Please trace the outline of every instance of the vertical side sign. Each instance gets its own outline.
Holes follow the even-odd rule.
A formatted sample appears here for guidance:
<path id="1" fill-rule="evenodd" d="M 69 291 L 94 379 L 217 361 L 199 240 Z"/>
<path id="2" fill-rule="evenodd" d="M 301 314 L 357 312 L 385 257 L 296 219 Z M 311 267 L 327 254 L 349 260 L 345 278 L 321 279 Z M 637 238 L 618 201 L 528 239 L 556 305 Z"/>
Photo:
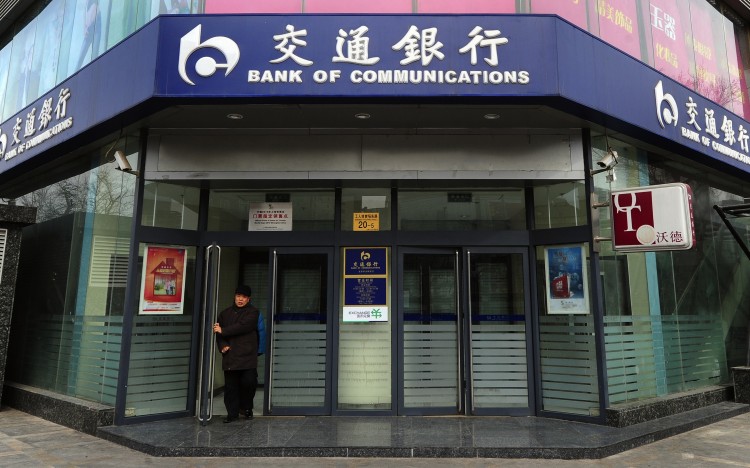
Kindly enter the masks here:
<path id="1" fill-rule="evenodd" d="M 389 248 L 383 247 L 344 248 L 344 283 L 343 322 L 387 322 L 389 318 L 388 295 L 388 268 L 387 261 Z"/>

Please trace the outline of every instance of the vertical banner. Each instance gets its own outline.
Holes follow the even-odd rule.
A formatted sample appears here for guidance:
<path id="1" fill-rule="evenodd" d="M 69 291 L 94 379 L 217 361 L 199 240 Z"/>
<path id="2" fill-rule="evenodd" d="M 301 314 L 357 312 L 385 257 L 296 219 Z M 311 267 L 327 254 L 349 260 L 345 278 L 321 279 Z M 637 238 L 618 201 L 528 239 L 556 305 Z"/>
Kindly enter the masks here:
<path id="1" fill-rule="evenodd" d="M 545 13 L 550 14 L 555 14 L 563 18 L 577 26 L 585 30 L 589 30 L 588 19 L 588 9 L 587 0 L 531 0 L 530 13 L 539 14 Z"/>
<path id="2" fill-rule="evenodd" d="M 726 79 L 722 80 L 720 78 L 714 30 L 715 25 L 711 20 L 719 14 L 712 15 L 713 7 L 706 2 L 700 2 L 692 1 L 690 6 L 693 46 L 695 61 L 695 74 L 696 82 L 693 89 L 708 98 L 722 105 L 727 104 L 723 96 L 726 92 Z"/>
<path id="3" fill-rule="evenodd" d="M 387 263 L 388 251 L 387 247 L 366 248 L 344 248 L 343 291 L 344 295 L 342 322 L 387 322 L 389 313 L 387 289 L 388 285 L 388 267 Z"/>
<path id="4" fill-rule="evenodd" d="M 679 8 L 677 0 L 651 0 L 649 4 L 649 13 L 652 42 L 653 67 L 675 80 L 692 88 L 691 71 L 691 55 L 686 40 L 690 33 L 690 24 L 686 8 Z"/>
<path id="5" fill-rule="evenodd" d="M 568 246 L 545 247 L 545 272 L 547 301 L 549 314 L 589 314 L 589 304 L 587 274 L 584 245 L 568 245 Z"/>
<path id="6" fill-rule="evenodd" d="M 146 246 L 144 256 L 141 284 L 139 314 L 147 315 L 172 314 L 182 314 L 184 307 L 186 248 L 176 247 Z"/>

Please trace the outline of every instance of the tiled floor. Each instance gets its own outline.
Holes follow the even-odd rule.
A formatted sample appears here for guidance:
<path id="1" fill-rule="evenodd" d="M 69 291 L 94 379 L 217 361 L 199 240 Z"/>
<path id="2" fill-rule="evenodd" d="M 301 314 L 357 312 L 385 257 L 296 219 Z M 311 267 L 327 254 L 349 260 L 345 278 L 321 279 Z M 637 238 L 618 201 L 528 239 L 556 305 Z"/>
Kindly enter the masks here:
<path id="1" fill-rule="evenodd" d="M 513 468 L 578 468 L 591 466 L 609 468 L 653 467 L 663 468 L 750 467 L 750 413 L 746 413 L 690 431 L 601 459 L 593 460 L 537 460 L 520 458 L 497 460 L 489 458 L 383 458 L 372 453 L 369 458 L 306 458 L 264 457 L 244 458 L 238 453 L 227 453 L 223 456 L 185 457 L 156 457 L 52 423 L 5 406 L 0 412 L 0 467 L 128 467 L 157 466 L 161 468 L 204 467 L 230 468 L 250 466 L 254 467 L 359 468 L 405 467 L 414 468 L 440 468 L 444 467 L 483 468 L 498 466 Z M 209 434 L 220 435 L 215 429 L 229 425 L 225 434 L 233 433 L 236 439 L 243 440 L 242 434 L 264 426 L 256 423 L 268 418 L 259 418 L 251 423 L 235 425 L 215 424 L 208 426 Z M 205 438 L 207 433 L 195 431 L 195 420 L 186 425 L 183 420 L 177 425 L 186 427 L 181 435 L 189 433 Z M 320 428 L 319 423 L 308 426 L 296 420 L 306 418 L 289 418 L 300 430 Z M 528 432 L 534 425 L 527 422 L 517 426 Z M 289 421 L 280 421 L 274 428 L 290 427 Z M 553 439 L 543 441 L 541 431 L 537 444 L 552 444 Z M 304 440 L 304 434 L 299 433 L 287 440 Z M 356 432 L 364 430 L 356 425 L 340 426 L 351 428 Z M 187 443 L 186 439 L 173 439 L 173 443 Z M 267 436 L 283 439 L 281 432 Z M 387 424 L 382 427 L 391 431 L 394 426 Z M 579 432 L 580 437 L 587 437 L 589 432 Z M 396 424 L 402 429 L 415 427 Z M 473 430 L 484 431 L 475 425 Z M 146 435 L 153 435 L 154 431 L 148 431 Z M 373 443 L 384 440 L 375 438 Z M 201 443 L 210 445 L 210 440 Z M 332 418 L 311 418 L 316 420 Z"/>
<path id="2" fill-rule="evenodd" d="M 99 436 L 152 455 L 165 456 L 230 456 L 279 457 L 297 456 L 320 457 L 421 457 L 540 458 L 583 459 L 600 458 L 747 412 L 749 406 L 726 402 L 717 405 L 621 429 L 598 425 L 534 417 L 259 417 L 249 421 L 241 420 L 225 425 L 218 416 L 206 426 L 201 426 L 193 417 L 143 424 L 101 428 Z"/>

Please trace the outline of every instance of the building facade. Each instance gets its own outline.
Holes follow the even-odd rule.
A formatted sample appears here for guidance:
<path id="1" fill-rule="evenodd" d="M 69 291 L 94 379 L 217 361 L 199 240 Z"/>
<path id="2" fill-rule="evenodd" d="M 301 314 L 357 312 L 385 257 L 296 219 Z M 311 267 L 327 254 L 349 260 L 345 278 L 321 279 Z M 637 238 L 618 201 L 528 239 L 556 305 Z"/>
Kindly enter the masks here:
<path id="1" fill-rule="evenodd" d="M 54 0 L 19 3 L 4 20 L 0 56 L 0 195 L 6 203 L 37 208 L 37 223 L 23 229 L 5 380 L 114 407 L 117 424 L 205 413 L 206 397 L 223 387 L 209 330 L 216 310 L 230 305 L 236 285 L 248 284 L 268 326 L 268 346 L 260 365 L 264 415 L 536 415 L 604 422 L 607 408 L 731 383 L 729 368 L 746 364 L 750 266 L 713 207 L 745 203 L 750 196 L 750 132 L 747 78 L 750 66 L 749 9 L 731 2 L 656 0 L 450 0 L 160 1 Z M 676 183 L 690 187 L 693 240 L 686 249 L 671 248 L 689 233 L 671 229 L 638 231 L 641 250 L 615 249 L 612 213 L 641 211 L 641 204 L 620 205 L 618 190 Z"/>

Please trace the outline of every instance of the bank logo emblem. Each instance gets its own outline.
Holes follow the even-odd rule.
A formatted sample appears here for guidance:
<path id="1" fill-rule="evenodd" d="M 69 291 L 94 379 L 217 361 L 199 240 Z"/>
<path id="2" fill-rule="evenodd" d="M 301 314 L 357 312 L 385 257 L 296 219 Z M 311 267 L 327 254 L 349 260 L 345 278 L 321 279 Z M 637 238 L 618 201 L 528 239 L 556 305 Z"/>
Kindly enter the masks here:
<path id="1" fill-rule="evenodd" d="M 229 74 L 239 62 L 240 52 L 238 45 L 231 39 L 226 37 L 220 36 L 213 37 L 201 42 L 201 25 L 199 25 L 183 36 L 180 41 L 179 60 L 178 69 L 180 77 L 187 83 L 191 85 L 196 85 L 189 77 L 186 68 L 188 59 L 195 51 L 205 48 L 212 48 L 217 50 L 223 54 L 225 61 L 224 63 L 219 63 L 213 58 L 208 56 L 202 57 L 195 63 L 195 70 L 198 75 L 204 77 L 212 76 L 219 69 L 225 69 L 225 77 Z"/>
<path id="2" fill-rule="evenodd" d="M 655 92 L 657 116 L 660 125 L 663 129 L 668 125 L 677 126 L 679 112 L 676 101 L 672 95 L 668 93 L 664 93 L 662 81 L 659 81 L 655 87 Z"/>
<path id="3" fill-rule="evenodd" d="M 0 129 L 0 158 L 1 160 L 4 156 L 5 152 L 7 143 L 7 137 L 6 135 L 2 133 L 2 129 Z"/>

